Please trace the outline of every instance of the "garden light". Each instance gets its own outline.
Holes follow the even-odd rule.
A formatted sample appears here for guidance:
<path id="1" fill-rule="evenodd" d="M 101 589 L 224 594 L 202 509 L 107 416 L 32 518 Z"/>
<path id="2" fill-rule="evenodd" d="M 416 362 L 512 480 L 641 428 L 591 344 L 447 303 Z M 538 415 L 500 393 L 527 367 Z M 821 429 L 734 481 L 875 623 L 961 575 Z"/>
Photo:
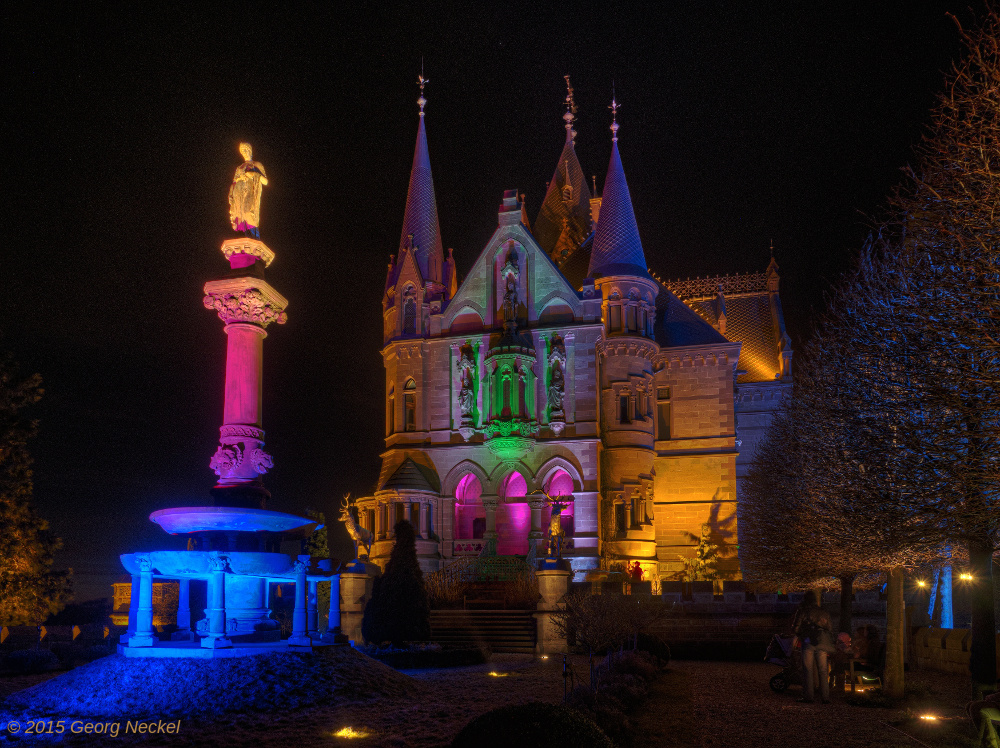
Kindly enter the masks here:
<path id="1" fill-rule="evenodd" d="M 349 726 L 342 728 L 334 734 L 335 737 L 342 738 L 363 738 L 368 737 L 368 733 L 353 728 Z"/>
<path id="2" fill-rule="evenodd" d="M 917 586 L 923 588 L 927 586 L 927 582 L 926 581 L 921 579 L 922 580 L 917 580 Z"/>
<path id="3" fill-rule="evenodd" d="M 495 671 L 491 671 L 487 674 L 493 677 L 505 677 L 509 674 L 507 673 L 502 673 Z"/>
<path id="4" fill-rule="evenodd" d="M 920 715 L 920 719 L 925 721 L 932 722 L 937 721 L 938 717 L 934 715 L 930 714 L 924 714 Z"/>
<path id="5" fill-rule="evenodd" d="M 973 577 L 971 573 L 962 573 L 959 578 L 963 581 L 972 581 Z"/>

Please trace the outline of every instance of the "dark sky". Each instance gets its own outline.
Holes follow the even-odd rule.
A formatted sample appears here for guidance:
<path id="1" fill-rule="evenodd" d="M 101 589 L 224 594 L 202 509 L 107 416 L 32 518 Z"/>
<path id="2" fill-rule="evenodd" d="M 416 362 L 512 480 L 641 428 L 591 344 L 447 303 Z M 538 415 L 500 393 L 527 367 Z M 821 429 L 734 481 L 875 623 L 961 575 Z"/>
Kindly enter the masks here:
<path id="1" fill-rule="evenodd" d="M 290 300 L 288 325 L 270 327 L 265 346 L 264 424 L 276 467 L 267 478 L 275 510 L 332 509 L 342 492 L 369 493 L 377 477 L 383 425 L 380 302 L 387 258 L 397 250 L 417 120 L 415 81 L 423 55 L 428 84 L 427 125 L 444 245 L 452 248 L 462 276 L 496 227 L 496 211 L 503 189 L 524 190 L 533 219 L 562 148 L 563 74 L 571 73 L 579 107 L 577 150 L 585 170 L 603 180 L 610 149 L 608 125 L 612 80 L 621 104 L 620 147 L 648 262 L 663 278 L 763 270 L 772 237 L 781 268 L 783 304 L 796 343 L 804 337 L 826 287 L 847 264 L 918 140 L 943 72 L 961 47 L 947 10 L 970 22 L 969 2 L 758 2 L 675 0 L 651 3 L 494 3 L 477 6 L 326 3 L 323 11 L 273 7 L 268 14 L 171 11 L 166 4 L 9 4 L 1 14 L 4 62 L 2 290 L 8 310 L 0 324 L 0 347 L 46 380 L 36 443 L 36 506 L 66 542 L 59 561 L 78 569 L 81 598 L 102 592 L 88 575 L 119 573 L 118 553 L 175 546 L 147 517 L 154 509 L 205 502 L 221 417 L 225 340 L 220 320 L 202 306 L 202 285 L 227 271 L 218 246 L 231 235 L 225 200 L 242 139 L 251 142 L 271 181 L 263 196 L 261 237 L 277 254 L 267 279 Z"/>

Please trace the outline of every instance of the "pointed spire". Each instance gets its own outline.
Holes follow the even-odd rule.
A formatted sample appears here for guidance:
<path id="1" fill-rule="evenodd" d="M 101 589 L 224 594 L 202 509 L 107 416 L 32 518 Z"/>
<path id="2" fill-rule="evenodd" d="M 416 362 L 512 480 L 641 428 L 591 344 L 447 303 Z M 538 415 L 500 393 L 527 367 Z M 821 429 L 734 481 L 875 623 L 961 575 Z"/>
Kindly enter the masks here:
<path id="1" fill-rule="evenodd" d="M 417 78 L 421 93 L 417 101 L 420 110 L 418 132 L 410 179 L 400 243 L 400 250 L 413 248 L 415 258 L 424 281 L 442 282 L 443 251 L 427 144 L 424 118 L 427 101 L 424 95 L 424 88 L 428 81 L 422 74 Z"/>
<path id="2" fill-rule="evenodd" d="M 647 278 L 649 276 L 627 183 L 618 149 L 618 131 L 620 126 L 615 119 L 620 106 L 614 97 L 610 108 L 613 114 L 612 133 L 612 151 L 603 191 L 600 218 L 597 224 L 588 276 L 626 275 Z"/>
<path id="3" fill-rule="evenodd" d="M 533 228 L 533 233 L 540 245 L 557 264 L 561 263 L 583 243 L 591 232 L 590 193 L 584 173 L 575 152 L 574 143 L 576 132 L 573 126 L 577 109 L 574 98 L 574 91 L 567 74 L 566 79 L 567 92 L 563 117 L 566 131 L 566 139 L 552 179 L 549 183 Z"/>

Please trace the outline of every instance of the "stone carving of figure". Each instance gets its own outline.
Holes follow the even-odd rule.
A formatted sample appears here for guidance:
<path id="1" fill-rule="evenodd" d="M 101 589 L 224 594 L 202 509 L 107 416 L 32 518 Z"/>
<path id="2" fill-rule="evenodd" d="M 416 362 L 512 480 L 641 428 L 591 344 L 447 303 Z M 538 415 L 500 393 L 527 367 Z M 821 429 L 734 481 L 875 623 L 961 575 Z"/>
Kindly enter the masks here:
<path id="1" fill-rule="evenodd" d="M 506 289 L 504 294 L 503 309 L 503 314 L 505 326 L 512 325 L 516 322 L 516 313 L 518 301 L 517 286 L 517 281 L 513 274 L 507 276 L 506 281 Z"/>
<path id="2" fill-rule="evenodd" d="M 263 166 L 258 162 L 253 161 L 251 146 L 246 143 L 240 143 L 239 150 L 245 161 L 236 170 L 229 193 L 229 209 L 231 224 L 234 230 L 241 231 L 248 235 L 259 239 L 260 207 L 262 187 L 268 183 Z"/>
<path id="3" fill-rule="evenodd" d="M 548 390 L 548 400 L 552 413 L 560 412 L 563 410 L 564 388 L 565 387 L 564 376 L 561 365 L 557 360 L 552 367 L 551 380 Z"/>
<path id="4" fill-rule="evenodd" d="M 458 365 L 460 385 L 459 400 L 463 422 L 472 419 L 474 409 L 475 391 L 474 393 L 475 371 L 474 349 L 467 344 L 462 346 L 460 359 Z"/>

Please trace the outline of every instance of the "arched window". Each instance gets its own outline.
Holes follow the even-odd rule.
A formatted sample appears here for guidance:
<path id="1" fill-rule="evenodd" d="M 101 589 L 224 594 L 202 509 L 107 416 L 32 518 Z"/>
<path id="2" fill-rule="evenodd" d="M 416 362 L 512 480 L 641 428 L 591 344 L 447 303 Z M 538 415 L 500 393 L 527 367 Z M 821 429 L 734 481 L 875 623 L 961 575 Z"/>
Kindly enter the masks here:
<path id="1" fill-rule="evenodd" d="M 510 418 L 512 414 L 511 399 L 512 401 L 512 388 L 511 373 L 509 369 L 504 369 L 501 374 L 501 412 L 500 414 L 502 418 Z"/>
<path id="2" fill-rule="evenodd" d="M 405 427 L 406 431 L 416 431 L 416 386 L 415 382 L 412 378 L 407 380 L 404 389 Z"/>
<path id="3" fill-rule="evenodd" d="M 387 431 L 390 436 L 395 433 L 395 406 L 394 387 L 390 387 L 390 388 L 387 400 L 387 415 L 388 427 Z"/>
<path id="4" fill-rule="evenodd" d="M 405 335 L 414 335 L 416 332 L 416 301 L 414 297 L 414 290 L 412 286 L 408 286 L 404 292 L 403 309 L 403 322 L 402 333 Z"/>
<path id="5" fill-rule="evenodd" d="M 546 483 L 546 493 L 551 497 L 571 497 L 573 492 L 573 479 L 565 470 L 559 469 L 553 473 Z M 575 528 L 574 515 L 574 506 L 571 501 L 561 512 L 561 526 L 567 538 L 573 537 Z M 544 526 L 548 526 L 550 511 L 546 510 L 543 515 Z"/>
<path id="6" fill-rule="evenodd" d="M 455 506 L 455 524 L 454 535 L 456 539 L 482 539 L 485 531 L 485 515 L 480 498 L 482 493 L 482 486 L 476 475 L 468 472 L 459 482 L 455 492 L 456 501 Z"/>

